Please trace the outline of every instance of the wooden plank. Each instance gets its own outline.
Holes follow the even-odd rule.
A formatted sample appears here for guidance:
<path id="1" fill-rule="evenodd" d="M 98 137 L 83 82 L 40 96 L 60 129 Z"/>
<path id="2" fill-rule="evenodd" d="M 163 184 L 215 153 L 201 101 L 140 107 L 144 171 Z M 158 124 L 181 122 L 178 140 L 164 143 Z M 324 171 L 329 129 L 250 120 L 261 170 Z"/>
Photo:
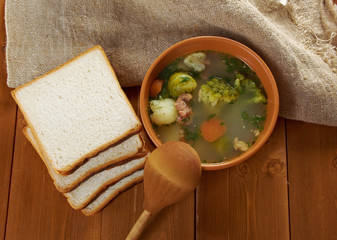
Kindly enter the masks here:
<path id="1" fill-rule="evenodd" d="M 7 87 L 6 82 L 7 74 L 6 76 L 5 55 L 5 48 L 6 40 L 4 22 L 4 0 L 0 0 L 0 60 L 1 58 L 0 67 L 0 137 L 0 159 L 1 159 L 0 176 L 0 238 L 4 239 L 7 214 L 7 205 L 8 201 L 11 172 L 12 160 L 14 141 L 15 130 L 16 112 L 17 108 L 15 103 L 10 94 L 10 89 Z"/>
<path id="2" fill-rule="evenodd" d="M 168 239 L 183 239 L 185 240 L 194 239 L 194 195 L 192 192 L 186 199 L 172 206 L 167 207 L 152 217 L 141 236 L 140 240 L 147 239 L 155 240 L 159 239 L 163 240 Z M 109 204 L 103 211 L 102 220 L 102 240 L 116 239 L 125 239 L 134 224 L 143 210 L 143 183 L 142 183 L 123 193 Z"/>
<path id="3" fill-rule="evenodd" d="M 337 127 L 329 127 L 295 121 L 287 120 L 287 136 L 289 187 L 290 220 L 291 228 L 291 239 L 337 239 Z"/>
<path id="4" fill-rule="evenodd" d="M 195 202 L 194 193 L 191 193 L 187 198 L 176 204 L 163 209 L 163 210 L 153 216 L 149 224 L 145 230 L 143 235 L 141 239 L 149 239 L 153 240 L 162 239 L 164 240 L 169 239 L 181 239 L 188 240 L 195 239 L 195 219 L 194 221 L 195 213 Z"/>
<path id="5" fill-rule="evenodd" d="M 196 217 L 196 239 L 289 239 L 288 204 L 287 179 L 287 167 L 285 145 L 285 119 L 279 119 L 275 129 L 271 137 L 259 152 L 249 160 L 237 166 L 228 169 L 211 172 L 203 172 L 201 183 L 197 190 Z"/>
<path id="6" fill-rule="evenodd" d="M 22 129 L 25 124 L 22 114 L 19 111 L 17 122 L 15 148 L 12 171 L 12 176 L 6 234 L 6 239 L 30 239 L 34 240 L 39 239 L 100 239 L 101 214 L 100 213 L 91 217 L 86 217 L 79 211 L 73 210 L 67 202 L 65 197 L 60 193 L 55 188 L 43 162 L 25 137 L 22 133 Z"/>

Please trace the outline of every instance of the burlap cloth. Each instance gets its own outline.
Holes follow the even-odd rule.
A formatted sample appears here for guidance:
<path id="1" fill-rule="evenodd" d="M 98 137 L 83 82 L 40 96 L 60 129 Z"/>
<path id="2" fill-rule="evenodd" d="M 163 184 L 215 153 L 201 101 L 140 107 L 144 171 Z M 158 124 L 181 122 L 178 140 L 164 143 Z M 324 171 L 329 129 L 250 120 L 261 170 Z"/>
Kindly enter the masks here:
<path id="1" fill-rule="evenodd" d="M 337 126 L 337 56 L 336 52 L 337 8 L 330 0 L 289 1 L 285 6 L 276 0 L 206 0 L 202 1 L 148 0 L 33 0 L 6 0 L 5 17 L 7 36 L 7 56 L 8 86 L 15 87 L 36 77 L 55 67 L 97 43 L 104 48 L 123 87 L 140 85 L 147 70 L 154 59 L 163 51 L 174 43 L 190 37 L 204 35 L 213 35 L 229 37 L 245 44 L 258 53 L 265 61 L 275 76 L 280 94 L 280 116 L 287 118 L 328 125 Z"/>

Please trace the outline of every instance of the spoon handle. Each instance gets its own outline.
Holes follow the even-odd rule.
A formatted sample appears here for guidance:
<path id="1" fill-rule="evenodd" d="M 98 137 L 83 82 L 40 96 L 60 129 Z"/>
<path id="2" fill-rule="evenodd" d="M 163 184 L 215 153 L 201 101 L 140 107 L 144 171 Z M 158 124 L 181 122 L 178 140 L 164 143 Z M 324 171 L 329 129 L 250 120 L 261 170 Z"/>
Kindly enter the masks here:
<path id="1" fill-rule="evenodd" d="M 126 238 L 126 240 L 134 240 L 138 239 L 146 225 L 146 224 L 150 218 L 151 217 L 151 213 L 148 211 L 144 209 L 144 210 L 136 222 Z"/>

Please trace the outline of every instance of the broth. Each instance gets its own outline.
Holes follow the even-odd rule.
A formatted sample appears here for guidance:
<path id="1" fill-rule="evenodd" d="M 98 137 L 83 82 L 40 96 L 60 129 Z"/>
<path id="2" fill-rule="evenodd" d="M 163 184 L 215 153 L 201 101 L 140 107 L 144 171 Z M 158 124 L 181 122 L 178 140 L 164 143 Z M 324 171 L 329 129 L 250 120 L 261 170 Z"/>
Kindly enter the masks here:
<path id="1" fill-rule="evenodd" d="M 187 124 L 179 124 L 175 122 L 169 124 L 159 125 L 153 124 L 154 129 L 161 141 L 164 142 L 176 140 L 181 140 L 183 134 L 183 139 L 191 145 L 198 153 L 202 162 L 207 163 L 226 161 L 241 154 L 241 150 L 235 149 L 234 144 L 235 139 L 242 141 L 249 147 L 253 144 L 261 131 L 266 117 L 266 101 L 261 103 L 251 102 L 257 92 L 249 90 L 239 91 L 238 98 L 231 102 L 226 102 L 220 101 L 214 106 L 199 100 L 198 102 L 200 87 L 214 77 L 234 88 L 238 74 L 244 75 L 245 79 L 250 79 L 261 92 L 265 95 L 263 88 L 257 76 L 249 66 L 237 58 L 221 53 L 210 51 L 204 51 L 205 57 L 205 69 L 200 72 L 196 72 L 184 63 L 185 56 L 176 60 L 166 67 L 158 77 L 164 81 L 163 88 L 158 96 L 150 99 L 165 99 L 170 95 L 167 87 L 169 78 L 173 73 L 180 72 L 186 72 L 194 78 L 197 84 L 196 88 L 193 91 L 189 92 L 193 97 L 189 104 L 192 109 L 192 114 Z M 200 130 L 203 123 L 215 117 L 221 120 L 221 124 L 226 126 L 226 132 L 216 140 L 211 142 L 205 140 Z M 149 108 L 149 115 L 153 113 Z M 181 82 L 185 80 L 182 78 Z"/>

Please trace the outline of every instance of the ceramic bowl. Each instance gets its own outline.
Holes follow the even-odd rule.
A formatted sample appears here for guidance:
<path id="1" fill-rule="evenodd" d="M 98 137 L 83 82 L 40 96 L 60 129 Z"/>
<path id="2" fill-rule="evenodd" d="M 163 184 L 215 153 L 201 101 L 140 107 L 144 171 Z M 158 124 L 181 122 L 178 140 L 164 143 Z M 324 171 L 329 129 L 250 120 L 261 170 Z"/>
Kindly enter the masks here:
<path id="1" fill-rule="evenodd" d="M 272 74 L 268 67 L 265 63 L 256 53 L 246 46 L 236 41 L 223 37 L 205 36 L 204 36 L 187 39 L 177 43 L 166 50 L 152 63 L 145 76 L 142 83 L 140 95 L 140 110 L 142 122 L 145 129 L 150 138 L 157 147 L 162 144 L 155 132 L 152 126 L 147 110 L 149 102 L 149 93 L 151 84 L 165 67 L 174 60 L 184 55 L 197 51 L 208 50 L 220 52 L 232 55 L 242 60 L 250 66 L 256 73 L 264 87 L 268 99 L 267 110 L 267 116 L 264 128 L 255 143 L 247 151 L 236 157 L 229 160 L 218 163 L 202 163 L 202 168 L 205 170 L 216 170 L 231 167 L 241 163 L 249 158 L 257 152 L 264 144 L 272 133 L 277 120 L 279 108 L 279 97 L 276 83 Z"/>

